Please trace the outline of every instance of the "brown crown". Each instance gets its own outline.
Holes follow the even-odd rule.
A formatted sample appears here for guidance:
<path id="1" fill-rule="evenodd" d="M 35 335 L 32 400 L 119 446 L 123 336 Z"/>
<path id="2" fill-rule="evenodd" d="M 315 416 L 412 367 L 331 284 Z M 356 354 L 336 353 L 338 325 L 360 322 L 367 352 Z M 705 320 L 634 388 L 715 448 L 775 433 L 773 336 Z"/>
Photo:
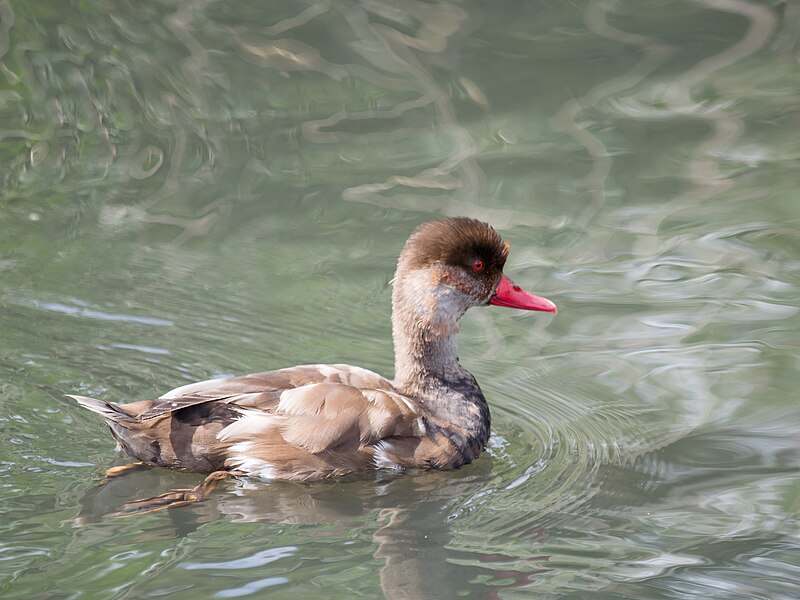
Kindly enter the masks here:
<path id="1" fill-rule="evenodd" d="M 400 260 L 412 268 L 420 268 L 439 263 L 460 266 L 471 264 L 474 260 L 479 259 L 483 261 L 488 270 L 502 270 L 507 258 L 509 246 L 491 226 L 481 221 L 463 217 L 445 218 L 421 224 L 412 234 L 405 246 Z"/>

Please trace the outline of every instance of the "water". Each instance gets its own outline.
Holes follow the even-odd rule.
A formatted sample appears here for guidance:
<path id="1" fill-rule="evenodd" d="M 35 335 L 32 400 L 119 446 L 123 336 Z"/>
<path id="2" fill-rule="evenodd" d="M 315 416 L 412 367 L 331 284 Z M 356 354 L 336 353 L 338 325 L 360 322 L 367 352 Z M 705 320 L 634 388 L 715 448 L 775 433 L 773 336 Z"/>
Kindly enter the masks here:
<path id="1" fill-rule="evenodd" d="M 800 235 L 800 5 L 795 1 L 391 3 L 38 1 L 0 1 L 0 596 L 7 598 L 383 597 L 390 598 L 797 598 L 800 585 L 798 443 Z M 391 375 L 389 284 L 397 253 L 414 225 L 438 215 L 469 215 L 493 222 L 511 242 L 510 277 L 559 304 L 557 317 L 497 309 L 471 310 L 461 330 L 461 360 L 479 379 L 493 409 L 493 438 L 485 456 L 457 472 L 370 476 L 315 485 L 225 481 L 207 503 L 137 518 L 114 518 L 124 501 L 198 483 L 200 477 L 163 470 L 142 471 L 100 486 L 103 469 L 125 462 L 99 419 L 63 398 L 72 392 L 125 401 L 151 397 L 188 381 L 312 362 L 349 362 Z"/>

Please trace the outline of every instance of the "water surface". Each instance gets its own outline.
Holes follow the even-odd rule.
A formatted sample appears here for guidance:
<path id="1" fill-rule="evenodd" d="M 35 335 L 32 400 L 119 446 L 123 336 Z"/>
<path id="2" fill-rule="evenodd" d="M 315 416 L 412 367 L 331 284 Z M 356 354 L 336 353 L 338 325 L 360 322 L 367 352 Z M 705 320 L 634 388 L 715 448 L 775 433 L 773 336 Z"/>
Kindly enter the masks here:
<path id="1" fill-rule="evenodd" d="M 730 0 L 424 3 L 420 2 L 42 1 L 0 1 L 0 594 L 5 598 L 385 597 L 390 598 L 795 598 L 800 584 L 798 353 L 800 346 L 800 9 L 796 2 Z M 492 222 L 512 244 L 508 275 L 559 304 L 557 317 L 497 309 L 470 310 L 461 331 L 461 360 L 478 378 L 492 407 L 493 435 L 489 450 L 472 465 L 451 473 L 383 474 L 313 485 L 225 481 L 207 503 L 136 518 L 113 517 L 124 501 L 198 483 L 200 477 L 163 470 L 140 471 L 101 486 L 102 471 L 124 461 L 100 420 L 63 397 L 72 392 L 126 402 L 151 397 L 189 381 L 313 362 L 351 362 L 391 376 L 390 283 L 397 254 L 416 224 L 441 215 L 467 215 Z"/>

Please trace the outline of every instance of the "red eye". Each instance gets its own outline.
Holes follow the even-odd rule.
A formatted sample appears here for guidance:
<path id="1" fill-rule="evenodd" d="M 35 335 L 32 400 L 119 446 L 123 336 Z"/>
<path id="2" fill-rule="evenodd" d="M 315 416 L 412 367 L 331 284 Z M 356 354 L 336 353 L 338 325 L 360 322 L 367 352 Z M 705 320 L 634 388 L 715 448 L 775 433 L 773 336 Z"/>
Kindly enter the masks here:
<path id="1" fill-rule="evenodd" d="M 476 271 L 482 271 L 484 267 L 484 264 L 482 260 L 478 259 L 472 263 L 472 268 Z"/>

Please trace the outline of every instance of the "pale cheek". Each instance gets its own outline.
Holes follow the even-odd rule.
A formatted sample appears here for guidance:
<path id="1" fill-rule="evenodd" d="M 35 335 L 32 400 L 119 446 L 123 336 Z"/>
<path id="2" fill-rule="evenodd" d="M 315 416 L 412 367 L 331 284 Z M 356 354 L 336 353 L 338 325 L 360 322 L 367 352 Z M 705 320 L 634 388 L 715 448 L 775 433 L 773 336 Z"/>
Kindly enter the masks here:
<path id="1" fill-rule="evenodd" d="M 460 277 L 441 269 L 432 268 L 416 271 L 404 281 L 404 287 L 409 292 L 408 297 L 412 299 L 411 305 L 418 320 L 426 322 L 430 325 L 435 325 L 438 329 L 447 328 L 447 324 L 452 324 L 457 332 L 457 321 L 470 306 L 488 301 L 490 294 L 481 283 L 473 280 L 467 276 Z"/>

